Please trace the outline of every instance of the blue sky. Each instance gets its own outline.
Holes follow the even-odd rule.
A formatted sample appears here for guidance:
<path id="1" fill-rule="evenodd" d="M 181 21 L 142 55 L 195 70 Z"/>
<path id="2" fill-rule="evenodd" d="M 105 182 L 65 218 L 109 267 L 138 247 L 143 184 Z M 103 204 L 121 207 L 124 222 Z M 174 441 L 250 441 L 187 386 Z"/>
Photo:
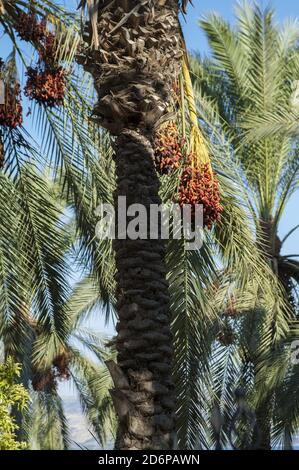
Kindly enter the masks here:
<path id="1" fill-rule="evenodd" d="M 232 24 L 234 21 L 234 6 L 238 3 L 234 0 L 193 0 L 193 7 L 189 5 L 186 21 L 182 21 L 185 36 L 189 49 L 199 51 L 206 54 L 208 50 L 207 43 L 203 35 L 198 26 L 198 21 L 200 17 L 212 11 L 218 13 Z M 282 22 L 289 18 L 299 17 L 299 0 L 273 0 L 271 1 L 259 0 L 255 2 L 262 7 L 270 5 L 273 7 L 277 14 L 277 21 Z"/>

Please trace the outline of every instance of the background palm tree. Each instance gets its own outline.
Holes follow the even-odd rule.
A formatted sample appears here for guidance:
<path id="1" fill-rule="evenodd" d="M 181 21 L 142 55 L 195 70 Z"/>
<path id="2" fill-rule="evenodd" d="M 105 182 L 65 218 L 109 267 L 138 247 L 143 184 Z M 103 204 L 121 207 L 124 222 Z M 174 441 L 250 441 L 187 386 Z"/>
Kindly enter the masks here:
<path id="1" fill-rule="evenodd" d="M 279 223 L 289 200 L 298 187 L 298 138 L 291 133 L 273 132 L 267 135 L 258 133 L 258 141 L 254 136 L 254 126 L 272 114 L 276 115 L 281 111 L 294 113 L 293 86 L 297 76 L 298 54 L 297 50 L 298 30 L 296 23 L 288 23 L 283 30 L 278 30 L 273 21 L 273 13 L 271 9 L 262 10 L 256 5 L 246 2 L 237 7 L 237 29 L 233 29 L 221 18 L 213 14 L 203 19 L 201 25 L 207 36 L 212 53 L 212 60 L 193 60 L 194 83 L 198 90 L 199 107 L 208 100 L 231 148 L 231 157 L 237 164 L 244 187 L 248 194 L 256 242 L 273 271 L 283 285 L 286 299 L 290 302 L 290 307 L 285 310 L 283 323 L 273 321 L 270 327 L 263 331 L 266 323 L 265 317 L 256 310 L 235 325 L 244 356 L 235 368 L 235 374 L 241 365 L 244 369 L 242 378 L 252 384 L 256 402 L 257 419 L 261 433 L 261 446 L 269 449 L 272 424 L 275 442 L 284 440 L 285 435 L 290 436 L 298 425 L 298 418 L 295 411 L 298 407 L 297 400 L 291 392 L 297 368 L 290 365 L 290 350 L 289 345 L 298 326 L 298 303 L 296 299 L 298 286 L 298 263 L 294 255 L 286 256 L 281 253 L 283 243 L 289 234 L 281 241 L 278 236 Z M 281 392 L 287 390 L 290 385 L 290 396 L 294 400 L 290 406 L 294 413 L 291 419 L 286 416 L 278 422 L 277 404 L 283 410 Z"/>

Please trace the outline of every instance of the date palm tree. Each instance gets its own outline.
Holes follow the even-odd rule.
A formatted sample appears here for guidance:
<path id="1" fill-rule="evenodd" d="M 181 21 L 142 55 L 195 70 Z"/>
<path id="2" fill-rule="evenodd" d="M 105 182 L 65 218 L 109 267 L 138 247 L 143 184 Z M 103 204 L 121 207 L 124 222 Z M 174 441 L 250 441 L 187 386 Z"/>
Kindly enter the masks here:
<path id="1" fill-rule="evenodd" d="M 173 0 L 166 2 L 160 0 L 137 2 L 120 0 L 112 4 L 107 0 L 93 4 L 91 17 L 86 29 L 84 38 L 86 43 L 79 58 L 85 69 L 92 74 L 98 95 L 98 101 L 93 111 L 94 118 L 115 137 L 114 145 L 117 185 L 114 198 L 116 210 L 119 196 L 125 196 L 127 204 L 143 204 L 148 211 L 151 204 L 160 204 L 159 183 L 153 160 L 154 153 L 153 144 L 156 125 L 168 119 L 167 108 L 171 93 L 171 87 L 179 73 L 182 58 L 181 35 L 178 18 L 180 2 Z M 117 365 L 111 363 L 109 366 L 115 385 L 112 395 L 119 421 L 119 430 L 116 446 L 121 449 L 171 449 L 175 443 L 174 386 L 171 374 L 173 354 L 170 326 L 169 295 L 166 277 L 165 248 L 162 240 L 141 239 L 135 240 L 123 239 L 120 235 L 114 242 L 117 273 L 116 303 L 118 316 L 116 348 L 117 352 Z"/>
<path id="2" fill-rule="evenodd" d="M 169 243 L 167 248 L 167 268 L 164 259 L 164 249 L 162 240 L 115 240 L 114 245 L 116 256 L 116 304 L 118 316 L 116 347 L 118 364 L 108 364 L 115 386 L 112 395 L 119 421 L 119 431 L 116 446 L 123 449 L 171 448 L 174 438 L 174 410 L 176 410 L 179 445 L 184 448 L 196 446 L 199 438 L 206 446 L 208 442 L 204 428 L 207 417 L 204 402 L 205 391 L 209 388 L 209 360 L 212 344 L 215 338 L 210 324 L 205 321 L 208 317 L 212 324 L 213 312 L 212 303 L 205 302 L 207 287 L 215 272 L 211 247 L 225 260 L 227 268 L 235 273 L 234 282 L 241 289 L 246 283 L 245 278 L 263 291 L 269 281 L 247 226 L 242 226 L 241 220 L 247 217 L 238 204 L 237 187 L 229 187 L 229 178 L 222 181 L 226 208 L 222 222 L 201 251 L 187 253 L 183 244 Z M 99 100 L 93 109 L 93 119 L 112 134 L 117 183 L 114 199 L 117 208 L 118 196 L 126 196 L 128 204 L 141 203 L 148 207 L 153 203 L 160 203 L 158 179 L 153 166 L 153 145 L 155 132 L 159 125 L 168 118 L 167 107 L 170 96 L 169 87 L 180 70 L 181 56 L 181 34 L 177 18 L 179 7 L 178 2 L 146 1 L 139 3 L 121 1 L 116 4 L 103 1 L 93 6 L 90 20 L 85 29 L 84 44 L 81 49 L 78 60 L 93 77 Z M 164 179 L 160 193 L 164 201 L 173 197 L 169 188 L 170 184 Z M 213 149 L 218 156 L 217 163 L 228 171 L 228 163 L 219 147 Z M 171 317 L 169 309 L 169 294 L 165 276 L 168 266 L 171 300 Z M 273 304 L 268 290 L 267 300 L 270 309 Z M 171 318 L 174 340 L 171 339 L 170 326 Z M 173 378 L 175 382 L 176 407 L 173 390 Z M 175 374 L 171 378 L 171 363 Z M 248 249 L 244 250 L 245 239 Z M 232 225 L 234 232 L 232 241 Z"/>
<path id="3" fill-rule="evenodd" d="M 297 24 L 290 22 L 281 31 L 274 25 L 272 9 L 261 10 L 260 6 L 245 2 L 237 7 L 237 25 L 235 30 L 220 17 L 213 14 L 201 20 L 201 25 L 208 39 L 213 59 L 202 61 L 195 59 L 193 63 L 194 81 L 198 91 L 198 102 L 213 101 L 220 125 L 232 149 L 232 158 L 240 166 L 243 183 L 249 195 L 252 216 L 255 226 L 256 242 L 272 270 L 284 287 L 285 297 L 291 304 L 291 308 L 285 309 L 285 321 L 288 325 L 285 330 L 285 337 L 276 343 L 277 327 L 274 322 L 267 333 L 262 333 L 266 318 L 254 312 L 241 322 L 241 331 L 244 336 L 240 340 L 246 353 L 245 362 L 250 365 L 247 371 L 256 384 L 255 396 L 263 389 L 256 410 L 261 436 L 260 446 L 268 449 L 271 445 L 271 429 L 275 429 L 273 436 L 283 442 L 283 435 L 292 435 L 298 422 L 298 401 L 290 391 L 290 396 L 296 399 L 292 402 L 292 419 L 286 417 L 279 423 L 276 417 L 282 417 L 282 391 L 286 391 L 293 388 L 297 369 L 290 362 L 290 342 L 298 326 L 298 303 L 295 296 L 298 291 L 298 263 L 295 256 L 282 255 L 283 243 L 296 227 L 281 241 L 278 234 L 280 221 L 290 198 L 298 188 L 298 137 L 288 128 L 276 125 L 279 121 L 278 116 L 292 116 L 296 113 L 294 84 L 297 76 L 298 59 L 297 42 L 299 37 Z M 265 347 L 267 351 L 263 358 L 259 348 L 268 335 L 271 340 Z M 266 376 L 269 383 L 266 388 L 264 383 Z M 262 342 L 254 343 L 253 336 Z M 273 116 L 271 133 L 270 128 L 271 115 Z M 279 401 L 281 413 L 277 407 Z"/>

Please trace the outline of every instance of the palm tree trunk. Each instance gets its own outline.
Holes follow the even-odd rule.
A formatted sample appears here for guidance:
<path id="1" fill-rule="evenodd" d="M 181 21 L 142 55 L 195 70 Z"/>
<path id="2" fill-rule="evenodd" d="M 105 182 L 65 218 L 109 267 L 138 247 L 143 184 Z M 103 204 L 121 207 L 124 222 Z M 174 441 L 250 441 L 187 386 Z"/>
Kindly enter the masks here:
<path id="1" fill-rule="evenodd" d="M 110 367 L 116 387 L 112 394 L 119 417 L 119 437 L 117 445 L 120 449 L 169 449 L 173 447 L 175 422 L 174 410 L 175 406 L 171 373 L 172 348 L 171 342 L 168 285 L 166 279 L 166 270 L 164 258 L 164 245 L 162 239 L 150 240 L 149 233 L 150 227 L 147 223 L 147 240 L 116 239 L 114 243 L 117 269 L 117 308 L 119 316 L 117 327 L 118 336 L 116 342 L 118 354 L 118 365 L 117 378 Z M 151 204 L 161 204 L 158 193 L 159 182 L 154 166 L 152 145 L 148 137 L 134 131 L 127 130 L 117 137 L 115 159 L 116 163 L 117 187 L 115 194 L 115 205 L 117 209 L 118 196 L 126 196 L 128 205 L 137 203 L 149 210 Z M 126 223 L 130 222 L 129 216 Z"/>
<path id="2" fill-rule="evenodd" d="M 153 161 L 153 144 L 156 126 L 167 119 L 172 86 L 178 76 L 182 62 L 181 33 L 178 19 L 179 7 L 182 3 L 177 0 L 147 0 L 140 2 L 133 0 L 101 0 L 86 29 L 85 42 L 78 60 L 92 74 L 98 94 L 98 100 L 93 113 L 94 119 L 116 137 L 115 144 L 115 154 L 117 181 L 115 200 L 116 213 L 118 196 L 126 196 L 128 205 L 135 203 L 142 204 L 148 209 L 151 204 L 159 204 L 159 184 Z M 116 342 L 118 354 L 117 364 L 107 363 L 115 385 L 112 395 L 119 422 L 116 447 L 123 450 L 148 449 L 169 449 L 173 447 L 175 426 L 173 388 L 171 373 L 172 345 L 170 330 L 169 298 L 164 257 L 164 246 L 162 240 L 139 239 L 135 240 L 117 238 L 114 243 L 117 272 L 117 309 L 119 317 Z"/>
<path id="3" fill-rule="evenodd" d="M 279 279 L 279 273 L 277 267 L 277 259 L 280 253 L 281 243 L 276 233 L 273 229 L 273 220 L 270 218 L 267 220 L 260 219 L 260 232 L 257 241 L 258 247 L 274 273 Z M 259 405 L 256 410 L 257 430 L 258 435 L 254 436 L 254 441 L 258 442 L 257 448 L 264 450 L 271 450 L 271 429 L 275 396 L 275 392 L 271 392 Z"/>

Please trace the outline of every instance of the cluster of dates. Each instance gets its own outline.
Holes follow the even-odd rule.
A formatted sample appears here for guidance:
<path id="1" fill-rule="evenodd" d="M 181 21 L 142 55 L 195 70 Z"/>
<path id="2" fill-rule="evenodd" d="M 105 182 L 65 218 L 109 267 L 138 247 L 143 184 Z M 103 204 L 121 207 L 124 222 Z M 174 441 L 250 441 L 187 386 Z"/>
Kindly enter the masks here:
<path id="1" fill-rule="evenodd" d="M 56 67 L 55 70 L 47 68 L 42 69 L 40 68 L 30 68 L 27 71 L 27 82 L 24 90 L 25 96 L 35 100 L 41 104 L 45 104 L 50 107 L 62 105 L 64 100 L 66 83 L 65 82 L 65 70 L 61 67 Z"/>
<path id="2" fill-rule="evenodd" d="M 49 107 L 58 106 L 63 105 L 66 87 L 66 71 L 62 67 L 58 65 L 56 58 L 56 53 L 55 34 L 47 29 L 46 20 L 39 21 L 35 13 L 32 9 L 27 13 L 22 13 L 15 27 L 19 35 L 23 40 L 33 42 L 38 51 L 39 57 L 37 65 L 28 69 L 27 74 L 28 79 L 24 90 L 25 96 Z"/>
<path id="3" fill-rule="evenodd" d="M 22 12 L 19 16 L 15 26 L 18 35 L 22 40 L 30 42 L 37 43 L 42 40 L 43 40 L 46 34 L 46 22 L 43 20 L 39 22 L 38 18 L 33 9 L 31 9 L 28 13 Z"/>
<path id="4" fill-rule="evenodd" d="M 52 365 L 46 369 L 40 369 L 36 368 L 33 372 L 32 382 L 32 386 L 35 391 L 43 392 L 48 391 L 55 390 L 57 387 L 57 382 L 63 380 L 68 380 L 70 377 L 70 371 L 69 369 L 71 357 L 69 353 L 65 352 L 61 352 L 53 361 Z"/>
<path id="5" fill-rule="evenodd" d="M 203 207 L 203 224 L 207 229 L 211 229 L 214 223 L 220 220 L 221 214 L 223 210 L 220 200 L 219 182 L 216 175 L 211 168 L 210 163 L 194 164 L 196 160 L 196 156 L 191 153 L 185 159 L 183 146 L 186 145 L 184 139 L 180 138 L 176 124 L 171 122 L 162 127 L 157 133 L 155 141 L 155 164 L 157 171 L 161 174 L 170 174 L 172 171 L 182 167 L 182 172 L 180 180 L 178 195 L 178 202 L 182 208 L 185 205 L 191 205 L 191 216 L 194 221 L 195 211 L 195 204 L 201 204 Z"/>
<path id="6" fill-rule="evenodd" d="M 234 340 L 236 339 L 235 334 L 231 326 L 227 324 L 223 326 L 222 330 L 218 333 L 217 337 L 217 341 L 223 346 L 227 347 L 233 344 Z"/>
<path id="7" fill-rule="evenodd" d="M 179 189 L 178 201 L 181 206 L 188 204 L 194 209 L 191 212 L 194 218 L 195 212 L 195 204 L 199 204 L 203 206 L 203 226 L 210 230 L 214 223 L 220 220 L 223 207 L 220 202 L 219 182 L 215 173 L 211 169 L 210 164 L 206 163 L 201 165 L 199 168 L 193 167 L 192 164 L 188 165 L 182 172 Z"/>
<path id="8" fill-rule="evenodd" d="M 7 127 L 13 129 L 21 125 L 23 120 L 22 115 L 21 92 L 20 86 L 15 78 L 5 77 L 5 65 L 4 61 L 0 58 L 0 102 L 0 126 Z"/>
<path id="9" fill-rule="evenodd" d="M 20 86 L 18 82 L 11 84 L 4 84 L 4 103 L 0 104 L 0 126 L 5 126 L 13 129 L 21 125 L 23 120 L 22 114 L 21 93 Z"/>
<path id="10" fill-rule="evenodd" d="M 155 151 L 154 155 L 155 159 L 155 165 L 157 170 L 161 175 L 168 174 L 172 171 L 179 168 L 182 160 L 182 153 L 183 139 L 179 138 L 178 130 L 176 124 L 173 122 L 168 122 L 157 132 L 155 140 Z"/>

